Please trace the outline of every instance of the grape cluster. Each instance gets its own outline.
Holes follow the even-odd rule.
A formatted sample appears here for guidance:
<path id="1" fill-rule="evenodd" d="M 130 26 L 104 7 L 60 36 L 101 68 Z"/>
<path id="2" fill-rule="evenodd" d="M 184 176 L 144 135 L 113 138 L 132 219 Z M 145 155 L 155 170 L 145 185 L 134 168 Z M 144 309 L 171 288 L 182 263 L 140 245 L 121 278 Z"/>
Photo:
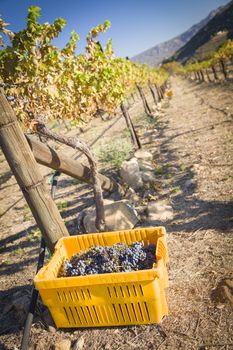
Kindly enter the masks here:
<path id="1" fill-rule="evenodd" d="M 156 247 L 154 244 L 150 244 L 146 247 L 142 244 L 144 243 L 136 241 L 129 246 L 123 243 L 117 243 L 111 246 L 101 247 L 103 246 L 95 246 L 84 252 L 81 251 L 73 256 L 70 260 L 65 260 L 60 273 L 60 277 L 77 276 L 118 272 L 127 272 L 147 269 L 151 269 L 155 260 L 155 251 Z"/>

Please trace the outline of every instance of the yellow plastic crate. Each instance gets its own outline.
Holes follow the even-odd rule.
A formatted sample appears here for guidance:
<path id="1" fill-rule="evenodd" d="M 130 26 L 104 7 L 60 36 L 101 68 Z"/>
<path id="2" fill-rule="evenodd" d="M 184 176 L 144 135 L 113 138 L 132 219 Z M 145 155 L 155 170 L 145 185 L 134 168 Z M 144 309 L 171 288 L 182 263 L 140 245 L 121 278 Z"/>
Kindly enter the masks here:
<path id="1" fill-rule="evenodd" d="M 102 326 L 130 325 L 156 323 L 160 323 L 162 319 L 167 313 L 167 307 L 164 289 L 168 286 L 168 282 L 166 264 L 168 259 L 165 228 L 161 227 L 155 228 L 141 228 L 125 231 L 89 234 L 67 237 L 60 239 L 55 248 L 55 252 L 49 263 L 39 271 L 34 280 L 35 285 L 39 292 L 43 302 L 49 309 L 56 325 L 59 328 L 93 327 Z M 79 251 L 98 245 L 105 246 L 109 246 L 121 242 L 131 245 L 133 241 L 144 241 L 145 245 L 150 244 L 156 244 L 156 257 L 157 261 L 154 265 L 152 269 L 129 272 L 113 273 L 83 276 L 57 278 L 58 273 L 65 258 L 69 259 Z"/>

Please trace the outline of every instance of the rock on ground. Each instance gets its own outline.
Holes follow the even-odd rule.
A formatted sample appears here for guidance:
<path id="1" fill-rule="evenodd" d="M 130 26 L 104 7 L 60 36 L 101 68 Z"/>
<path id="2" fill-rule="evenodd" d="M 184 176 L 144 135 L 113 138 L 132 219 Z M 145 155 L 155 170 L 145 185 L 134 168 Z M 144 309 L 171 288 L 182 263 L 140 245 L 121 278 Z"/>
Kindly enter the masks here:
<path id="1" fill-rule="evenodd" d="M 155 182 L 157 179 L 154 173 L 150 171 L 144 171 L 146 172 L 142 172 L 142 178 L 143 182 L 148 183 Z"/>
<path id="2" fill-rule="evenodd" d="M 143 185 L 138 162 L 136 158 L 133 158 L 128 161 L 124 161 L 122 164 L 120 171 L 120 175 L 121 175 L 123 181 L 127 184 L 134 189 L 138 189 L 142 187 Z"/>
<path id="3" fill-rule="evenodd" d="M 57 331 L 55 327 L 51 326 L 48 326 L 48 331 L 51 333 L 56 333 L 56 331 Z"/>
<path id="4" fill-rule="evenodd" d="M 75 343 L 73 346 L 72 350 L 82 350 L 84 345 L 84 337 L 80 337 Z"/>
<path id="5" fill-rule="evenodd" d="M 54 346 L 54 350 L 70 350 L 71 346 L 71 341 L 68 339 L 62 339 L 64 340 L 60 340 L 56 342 Z"/>
<path id="6" fill-rule="evenodd" d="M 232 306 L 233 304 L 233 279 L 223 279 L 223 280 L 219 282 L 216 288 L 212 290 L 211 298 L 214 302 L 223 304 L 227 302 L 229 302 Z"/>
<path id="7" fill-rule="evenodd" d="M 6 304 L 1 313 L 2 315 L 6 315 L 7 314 L 12 310 L 13 310 L 15 316 L 19 323 L 20 322 L 24 322 L 25 319 L 27 314 L 30 302 L 30 293 L 27 292 L 29 291 L 25 291 L 23 295 L 21 291 L 16 291 L 12 296 L 10 301 Z"/>
<path id="8" fill-rule="evenodd" d="M 104 205 L 105 211 L 105 217 L 107 229 L 110 231 L 114 231 L 131 229 L 137 224 L 138 220 L 137 214 L 130 204 L 130 202 L 126 200 L 121 201 L 109 203 Z M 88 213 L 84 218 L 83 222 L 86 232 L 97 232 L 95 224 L 96 216 L 96 212 L 94 208 L 93 210 L 88 212 Z"/>
<path id="9" fill-rule="evenodd" d="M 153 158 L 153 157 L 152 153 L 149 152 L 142 149 L 138 150 L 134 153 L 134 156 L 138 159 L 148 160 L 152 160 Z"/>
<path id="10" fill-rule="evenodd" d="M 196 185 L 194 180 L 192 179 L 188 179 L 185 183 L 184 185 L 185 189 L 194 188 L 195 186 Z"/>
<path id="11" fill-rule="evenodd" d="M 138 161 L 139 167 L 141 171 L 154 171 L 155 167 L 153 165 L 150 161 L 142 160 L 139 159 Z"/>
<path id="12" fill-rule="evenodd" d="M 161 221 L 163 222 L 167 220 L 172 220 L 173 218 L 173 210 L 172 208 L 167 202 L 163 201 L 153 201 L 149 202 L 147 209 L 148 218 L 152 221 Z"/>
<path id="13" fill-rule="evenodd" d="M 140 198 L 135 191 L 135 190 L 129 187 L 129 188 L 126 193 L 124 197 L 125 197 L 125 199 L 129 200 L 131 203 L 136 205 L 137 204 L 140 202 Z"/>

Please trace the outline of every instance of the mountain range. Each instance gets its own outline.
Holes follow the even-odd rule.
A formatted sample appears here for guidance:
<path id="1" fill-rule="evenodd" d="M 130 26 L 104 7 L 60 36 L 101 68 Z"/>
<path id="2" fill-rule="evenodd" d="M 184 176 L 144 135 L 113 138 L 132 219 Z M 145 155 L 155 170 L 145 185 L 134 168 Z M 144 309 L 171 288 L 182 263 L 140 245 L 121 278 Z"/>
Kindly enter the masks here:
<path id="1" fill-rule="evenodd" d="M 132 61 L 136 61 L 140 63 L 145 63 L 152 66 L 156 66 L 165 60 L 172 58 L 173 59 L 183 62 L 192 56 L 198 48 L 204 44 L 220 31 L 227 31 L 227 37 L 233 37 L 233 0 L 226 5 L 220 7 L 215 10 L 211 11 L 207 17 L 187 30 L 183 33 L 165 42 L 159 44 L 131 58 Z"/>

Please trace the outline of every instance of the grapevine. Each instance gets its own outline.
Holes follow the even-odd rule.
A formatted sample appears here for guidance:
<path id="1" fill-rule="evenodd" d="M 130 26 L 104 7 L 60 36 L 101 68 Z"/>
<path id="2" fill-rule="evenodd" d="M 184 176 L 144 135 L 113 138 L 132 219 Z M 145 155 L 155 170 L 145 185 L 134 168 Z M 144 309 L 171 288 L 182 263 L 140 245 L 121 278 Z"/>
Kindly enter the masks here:
<path id="1" fill-rule="evenodd" d="M 231 61 L 233 57 L 233 40 L 228 40 L 227 42 L 223 44 L 220 48 L 213 53 L 209 59 L 199 62 L 191 63 L 183 67 L 183 73 L 188 74 L 194 73 L 196 78 L 200 80 L 204 80 L 204 73 L 205 71 L 209 82 L 210 80 L 208 73 L 208 69 L 212 69 L 212 71 L 214 75 L 215 80 L 218 80 L 215 67 L 216 65 L 220 65 L 222 69 L 225 79 L 227 78 L 227 73 L 225 65 L 226 61 L 229 60 Z"/>
<path id="2" fill-rule="evenodd" d="M 67 44 L 61 50 L 53 44 L 53 40 L 59 36 L 66 24 L 65 20 L 61 18 L 56 19 L 52 24 L 47 23 L 41 24 L 39 20 L 42 10 L 36 6 L 29 6 L 25 29 L 15 33 L 5 28 L 9 25 L 0 19 L 0 32 L 9 39 L 11 45 L 5 45 L 1 36 L 0 44 L 3 48 L 0 52 L 0 72 L 1 80 L 5 88 L 5 92 L 9 99 L 19 121 L 24 129 L 33 131 L 68 145 L 75 147 L 80 141 L 71 142 L 62 135 L 55 135 L 46 128 L 47 123 L 54 119 L 67 119 L 88 122 L 101 110 L 113 115 L 126 97 L 134 91 L 138 85 L 145 86 L 149 80 L 154 83 L 162 84 L 166 78 L 166 72 L 142 66 L 125 59 L 115 57 L 111 40 L 109 40 L 107 46 L 103 49 L 97 40 L 99 34 L 105 32 L 111 25 L 109 20 L 92 28 L 86 37 L 87 45 L 84 53 L 77 55 L 76 48 L 79 37 L 77 33 L 73 31 Z M 84 149 L 88 151 L 88 158 L 91 163 L 95 200 L 97 209 L 96 228 L 103 231 L 105 227 L 104 220 L 103 198 L 98 176 L 97 165 L 90 151 L 85 145 Z"/>
<path id="3" fill-rule="evenodd" d="M 53 39 L 58 37 L 66 24 L 65 20 L 61 18 L 57 19 L 53 24 L 46 23 L 42 24 L 38 21 L 42 10 L 36 6 L 30 6 L 25 29 L 15 33 L 6 28 L 8 24 L 0 20 L 0 31 L 9 38 L 11 45 L 7 47 L 3 42 L 3 37 L 0 38 L 0 44 L 4 47 L 0 52 L 0 74 L 3 83 L 7 84 L 6 93 L 16 98 L 12 104 L 18 118 L 24 127 L 28 126 L 32 118 L 46 122 L 53 119 L 60 119 L 83 120 L 87 122 L 101 109 L 113 116 L 124 99 L 136 90 L 137 85 L 143 87 L 147 86 L 148 82 L 160 85 L 167 79 L 167 73 L 160 69 L 156 69 L 130 62 L 130 60 L 115 57 L 111 39 L 108 42 L 106 48 L 102 49 L 97 39 L 99 34 L 105 32 L 111 25 L 109 20 L 92 28 L 86 37 L 87 45 L 84 53 L 77 55 L 76 48 L 79 37 L 74 30 L 67 44 L 61 50 L 53 44 Z"/>

